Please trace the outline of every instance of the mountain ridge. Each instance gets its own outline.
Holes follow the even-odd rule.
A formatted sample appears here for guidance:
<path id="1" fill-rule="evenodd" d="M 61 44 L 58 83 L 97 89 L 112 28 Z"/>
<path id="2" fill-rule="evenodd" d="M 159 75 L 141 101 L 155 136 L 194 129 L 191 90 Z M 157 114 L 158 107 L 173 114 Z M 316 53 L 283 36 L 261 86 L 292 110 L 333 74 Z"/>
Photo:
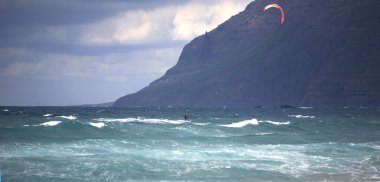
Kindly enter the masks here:
<path id="1" fill-rule="evenodd" d="M 315 1 L 279 0 L 274 2 L 282 5 L 285 12 L 285 23 L 280 25 L 279 11 L 271 10 L 263 13 L 262 8 L 273 1 L 257 0 L 248 5 L 244 11 L 232 17 L 215 29 L 196 38 L 185 46 L 177 64 L 166 72 L 166 74 L 138 92 L 119 98 L 113 105 L 118 107 L 129 106 L 167 106 L 190 107 L 242 107 L 290 105 L 299 106 L 319 106 L 324 107 L 347 106 L 380 106 L 380 72 L 375 69 L 380 67 L 380 51 L 378 30 L 380 30 L 380 14 L 377 10 L 380 6 L 380 2 L 375 0 L 358 1 L 354 0 L 341 0 L 331 1 L 327 0 Z"/>

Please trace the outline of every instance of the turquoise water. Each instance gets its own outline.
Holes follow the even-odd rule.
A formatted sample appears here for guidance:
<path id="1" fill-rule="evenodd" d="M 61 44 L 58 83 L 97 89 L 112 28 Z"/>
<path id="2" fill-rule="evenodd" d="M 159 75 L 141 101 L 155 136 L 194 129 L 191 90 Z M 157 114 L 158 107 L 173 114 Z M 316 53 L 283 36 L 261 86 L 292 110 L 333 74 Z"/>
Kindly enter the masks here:
<path id="1" fill-rule="evenodd" d="M 134 108 L 86 108 L 64 107 L 0 107 L 0 169 L 3 181 L 157 181 L 333 181 L 380 181 L 380 110 L 363 108 L 355 109 L 318 109 L 308 108 L 286 109 L 249 109 L 245 110 L 227 109 Z M 184 121 L 182 115 L 187 112 L 190 116 L 190 122 Z"/>

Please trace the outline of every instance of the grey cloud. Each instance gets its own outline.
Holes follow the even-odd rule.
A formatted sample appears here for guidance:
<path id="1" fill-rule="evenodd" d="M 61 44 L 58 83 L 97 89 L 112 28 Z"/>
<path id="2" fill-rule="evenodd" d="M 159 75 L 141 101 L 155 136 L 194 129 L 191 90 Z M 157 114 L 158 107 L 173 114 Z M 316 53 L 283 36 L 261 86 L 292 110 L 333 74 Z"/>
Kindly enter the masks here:
<path id="1" fill-rule="evenodd" d="M 162 1 L 151 1 L 143 0 L 145 1 L 127 0 L 73 0 L 35 0 L 31 1 L 27 0 L 1 0 L 0 3 L 0 21 L 1 27 L 18 26 L 24 27 L 27 26 L 46 26 L 69 25 L 93 22 L 112 15 L 122 11 L 126 11 L 130 9 L 141 9 L 151 8 L 165 4 L 179 2 L 166 0 Z"/>
<path id="2" fill-rule="evenodd" d="M 98 103 L 112 101 L 123 95 L 135 92 L 147 85 L 152 81 L 163 75 L 166 70 L 175 64 L 186 41 L 176 41 L 160 37 L 160 41 L 151 41 L 135 44 L 126 44 L 122 43 L 93 45 L 89 44 L 81 44 L 80 37 L 86 26 L 114 18 L 123 13 L 138 9 L 148 13 L 164 6 L 185 4 L 189 2 L 206 3 L 215 2 L 219 0 L 206 1 L 194 0 L 179 1 L 175 0 L 79 0 L 0 0 L 0 85 L 2 90 L 0 96 L 0 105 L 70 105 L 92 103 Z M 163 36 L 154 31 L 153 36 Z"/>
<path id="3" fill-rule="evenodd" d="M 149 84 L 150 82 L 159 77 L 169 68 L 175 64 L 179 56 L 181 47 L 167 49 L 154 49 L 130 51 L 123 53 L 110 53 L 99 56 L 80 56 L 61 54 L 43 54 L 29 50 L 17 49 L 0 49 L 0 60 L 6 60 L 0 62 L 0 83 L 2 90 L 0 97 L 0 105 L 72 105 L 88 103 L 98 103 L 112 101 L 124 94 L 135 92 Z"/>

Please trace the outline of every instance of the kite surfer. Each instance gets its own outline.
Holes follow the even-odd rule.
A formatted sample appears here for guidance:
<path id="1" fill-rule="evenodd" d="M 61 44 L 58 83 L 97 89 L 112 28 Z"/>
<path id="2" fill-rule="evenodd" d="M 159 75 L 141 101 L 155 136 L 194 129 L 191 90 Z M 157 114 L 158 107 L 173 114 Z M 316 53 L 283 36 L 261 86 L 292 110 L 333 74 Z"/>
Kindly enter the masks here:
<path id="1" fill-rule="evenodd" d="M 185 121 L 188 121 L 188 115 L 189 117 L 188 113 L 185 113 L 184 118 Z"/>

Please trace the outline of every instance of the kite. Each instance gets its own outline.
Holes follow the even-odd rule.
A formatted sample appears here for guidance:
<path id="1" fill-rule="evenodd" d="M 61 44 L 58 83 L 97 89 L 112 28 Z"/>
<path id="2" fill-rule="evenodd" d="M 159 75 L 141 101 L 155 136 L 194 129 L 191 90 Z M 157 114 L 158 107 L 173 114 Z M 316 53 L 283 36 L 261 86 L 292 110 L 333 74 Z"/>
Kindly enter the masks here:
<path id="1" fill-rule="evenodd" d="M 281 25 L 284 23 L 285 15 L 283 10 L 281 6 L 277 4 L 273 3 L 269 4 L 263 9 L 263 13 L 264 12 L 269 9 L 272 8 L 276 8 L 280 10 L 281 12 Z"/>

